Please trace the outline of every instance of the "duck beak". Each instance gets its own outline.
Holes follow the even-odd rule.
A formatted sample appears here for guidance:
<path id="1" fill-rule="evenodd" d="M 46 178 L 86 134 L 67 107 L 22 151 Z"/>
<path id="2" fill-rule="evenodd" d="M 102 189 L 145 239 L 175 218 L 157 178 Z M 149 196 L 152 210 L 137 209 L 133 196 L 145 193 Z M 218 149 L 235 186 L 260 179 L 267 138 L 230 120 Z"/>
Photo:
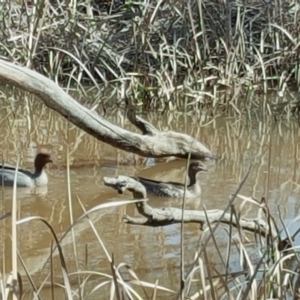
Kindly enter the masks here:
<path id="1" fill-rule="evenodd" d="M 48 158 L 47 161 L 47 163 L 53 163 L 52 159 L 50 158 Z"/>
<path id="2" fill-rule="evenodd" d="M 200 171 L 209 172 L 207 171 L 209 170 L 204 167 L 200 167 L 199 169 Z"/>

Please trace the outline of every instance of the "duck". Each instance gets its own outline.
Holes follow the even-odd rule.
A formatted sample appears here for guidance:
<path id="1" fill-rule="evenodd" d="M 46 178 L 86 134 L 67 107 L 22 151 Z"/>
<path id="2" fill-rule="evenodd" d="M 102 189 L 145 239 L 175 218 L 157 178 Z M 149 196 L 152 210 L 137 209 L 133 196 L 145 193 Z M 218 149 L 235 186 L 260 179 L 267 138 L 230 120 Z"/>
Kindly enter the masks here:
<path id="1" fill-rule="evenodd" d="M 141 177 L 130 177 L 141 183 L 145 188 L 148 194 L 157 196 L 162 197 L 183 198 L 185 188 L 185 184 L 177 182 L 165 182 L 153 180 Z M 201 171 L 209 171 L 199 162 L 190 162 L 188 169 L 188 174 L 189 182 L 185 194 L 185 198 L 193 198 L 201 196 L 201 187 L 199 181 L 197 181 L 197 174 Z"/>
<path id="2" fill-rule="evenodd" d="M 53 162 L 49 154 L 43 153 L 38 153 L 35 158 L 34 163 L 34 167 L 35 169 L 33 173 L 29 171 L 18 167 L 17 174 L 17 187 L 33 187 L 44 186 L 48 184 L 48 177 L 45 171 L 44 172 L 44 167 L 49 163 Z M 16 166 L 7 164 L 0 164 L 0 186 L 13 186 L 15 177 L 16 170 Z"/>

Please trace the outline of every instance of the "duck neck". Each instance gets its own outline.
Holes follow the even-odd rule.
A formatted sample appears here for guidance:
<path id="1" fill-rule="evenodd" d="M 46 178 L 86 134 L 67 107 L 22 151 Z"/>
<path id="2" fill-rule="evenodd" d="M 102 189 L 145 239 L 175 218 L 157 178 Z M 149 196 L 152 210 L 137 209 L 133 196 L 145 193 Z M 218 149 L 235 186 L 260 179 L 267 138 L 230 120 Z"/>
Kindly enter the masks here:
<path id="1" fill-rule="evenodd" d="M 43 172 L 43 167 L 37 166 L 35 166 L 35 170 L 33 174 L 33 175 L 35 178 L 40 176 L 44 171 Z"/>
<path id="2" fill-rule="evenodd" d="M 197 181 L 196 178 L 197 173 L 195 173 L 195 172 L 191 170 L 191 171 L 188 172 L 189 182 L 188 187 L 191 187 L 195 185 Z"/>
<path id="3" fill-rule="evenodd" d="M 189 173 L 189 183 L 187 187 L 189 190 L 191 192 L 196 195 L 200 195 L 201 193 L 201 188 L 199 180 L 197 180 L 197 176 L 198 172 L 197 173 L 193 172 L 191 173 Z"/>

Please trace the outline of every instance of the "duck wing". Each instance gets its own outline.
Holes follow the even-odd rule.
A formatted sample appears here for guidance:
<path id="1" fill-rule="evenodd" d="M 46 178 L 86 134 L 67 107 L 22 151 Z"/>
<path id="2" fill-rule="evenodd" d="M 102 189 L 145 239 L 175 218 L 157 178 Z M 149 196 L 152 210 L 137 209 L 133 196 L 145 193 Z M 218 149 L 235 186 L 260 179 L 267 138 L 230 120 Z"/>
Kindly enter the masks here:
<path id="1" fill-rule="evenodd" d="M 150 194 L 158 196 L 171 197 L 180 197 L 180 195 L 178 195 L 178 192 L 183 190 L 184 186 L 183 184 L 176 182 L 163 182 L 149 179 L 141 177 L 136 177 L 138 178 L 131 177 L 134 179 L 138 181 L 142 184 L 143 184 L 146 189 L 147 193 Z"/>
<path id="2" fill-rule="evenodd" d="M 0 164 L 0 172 L 2 172 L 6 170 L 16 171 L 14 170 L 16 170 L 16 166 L 15 165 L 5 164 Z M 22 173 L 30 177 L 34 176 L 33 175 L 30 171 L 27 170 L 22 168 L 18 168 L 18 173 Z"/>
<path id="3" fill-rule="evenodd" d="M 4 164 L 5 165 L 0 165 L 0 186 L 9 186 L 13 186 L 15 177 L 16 170 L 15 166 Z M 18 169 L 17 180 L 17 186 L 20 187 L 28 187 L 32 185 L 31 180 L 32 182 L 32 173 L 26 170 L 22 169 Z"/>
<path id="4" fill-rule="evenodd" d="M 170 185 L 171 185 L 177 188 L 184 188 L 184 184 L 178 182 L 168 181 L 166 182 L 154 180 L 146 178 L 140 177 L 135 177 L 137 178 L 131 177 L 134 179 L 142 182 L 146 182 L 150 184 L 154 184 L 166 187 L 170 187 Z"/>

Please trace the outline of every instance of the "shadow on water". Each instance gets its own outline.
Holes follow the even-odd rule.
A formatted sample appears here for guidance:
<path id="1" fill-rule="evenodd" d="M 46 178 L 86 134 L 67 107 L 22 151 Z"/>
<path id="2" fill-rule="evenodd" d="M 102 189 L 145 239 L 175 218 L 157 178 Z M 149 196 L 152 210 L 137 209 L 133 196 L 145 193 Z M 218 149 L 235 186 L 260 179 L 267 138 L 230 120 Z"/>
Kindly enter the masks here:
<path id="1" fill-rule="evenodd" d="M 41 150 L 51 151 L 54 163 L 48 167 L 49 183 L 47 190 L 34 193 L 29 193 L 24 190 L 18 190 L 18 219 L 28 216 L 41 216 L 50 222 L 59 237 L 69 227 L 70 221 L 68 202 L 66 169 L 67 149 L 70 154 L 70 177 L 74 219 L 83 213 L 78 198 L 87 210 L 101 203 L 123 199 L 131 199 L 131 194 L 118 195 L 115 191 L 104 186 L 102 180 L 103 176 L 128 175 L 138 175 L 164 181 L 184 181 L 186 162 L 180 160 L 148 166 L 139 163 L 143 160 L 138 156 L 115 149 L 98 141 L 79 130 L 57 114 L 35 101 L 24 114 L 24 104 L 16 102 L 13 107 L 8 105 L 0 110 L 1 120 L 0 138 L 4 142 L 0 150 L 0 154 L 5 162 L 14 163 L 19 153 L 21 166 L 31 168 L 35 154 Z M 208 164 L 209 173 L 201 174 L 202 190 L 201 200 L 187 203 L 187 208 L 196 209 L 224 209 L 229 195 L 234 192 L 252 163 L 252 172 L 240 193 L 260 199 L 263 196 L 267 197 L 272 211 L 276 214 L 279 206 L 284 220 L 290 220 L 299 214 L 299 152 L 299 132 L 297 123 L 271 123 L 232 118 L 202 119 L 190 116 L 168 114 L 162 117 L 153 115 L 147 116 L 154 126 L 162 130 L 170 129 L 190 134 L 207 144 L 211 150 L 221 156 L 220 162 Z M 180 248 L 180 225 L 175 225 L 156 228 L 126 225 L 121 221 L 124 214 L 137 215 L 136 208 L 132 205 L 98 211 L 90 216 L 110 253 L 114 253 L 116 263 L 127 262 L 143 280 L 153 282 L 158 279 L 160 284 L 175 289 L 179 284 Z M 49 272 L 49 263 L 45 264 L 48 257 L 52 238 L 48 230 L 37 220 L 18 226 L 18 248 L 29 272 L 38 285 Z M 79 267 L 82 270 L 99 270 L 110 273 L 110 267 L 87 221 L 83 220 L 75 228 Z M 185 261 L 187 266 L 192 262 L 199 238 L 199 225 L 189 223 L 185 228 Z M 5 259 L 6 270 L 11 270 L 11 261 L 10 220 L 1 222 L 1 258 Z M 76 270 L 72 245 L 72 237 L 69 233 L 62 244 L 68 267 L 71 272 Z M 4 189 L 1 204 L 2 214 L 11 210 L 12 189 Z M 150 197 L 150 203 L 154 206 L 180 206 L 181 202 L 177 200 Z M 136 130 L 127 121 L 122 120 L 122 113 L 116 111 L 110 114 L 109 121 L 118 124 L 124 123 L 125 129 Z M 57 253 L 54 260 L 55 266 L 55 281 L 62 282 Z M 220 229 L 218 239 L 225 252 L 227 245 L 227 239 Z M 244 211 L 247 216 L 255 216 L 256 211 L 249 204 Z M 219 258 L 212 250 L 210 256 L 211 261 L 218 266 Z M 238 269 L 238 257 L 233 257 L 231 268 Z M 24 276 L 24 271 L 20 267 L 19 273 Z"/>

